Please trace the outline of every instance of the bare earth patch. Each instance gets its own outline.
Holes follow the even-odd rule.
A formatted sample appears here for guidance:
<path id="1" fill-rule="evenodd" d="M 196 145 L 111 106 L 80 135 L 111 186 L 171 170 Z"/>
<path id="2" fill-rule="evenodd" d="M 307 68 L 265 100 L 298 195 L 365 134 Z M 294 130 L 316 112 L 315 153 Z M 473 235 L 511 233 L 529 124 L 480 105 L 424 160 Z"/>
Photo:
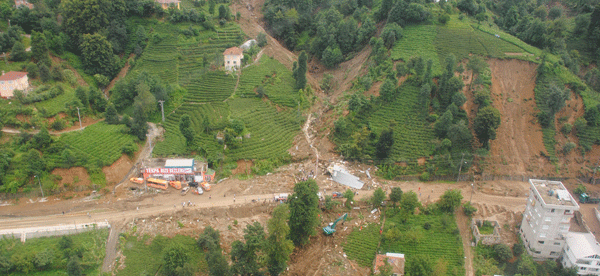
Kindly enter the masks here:
<path id="1" fill-rule="evenodd" d="M 121 181 L 127 174 L 131 168 L 136 162 L 132 160 L 126 155 L 122 155 L 118 160 L 111 165 L 106 167 L 103 167 L 102 170 L 106 176 L 106 180 L 107 186 L 112 186 Z"/>
<path id="2" fill-rule="evenodd" d="M 82 167 L 73 167 L 68 169 L 58 168 L 54 169 L 51 173 L 59 176 L 62 178 L 59 182 L 59 185 L 65 187 L 70 190 L 87 190 L 91 182 L 88 174 L 86 169 Z"/>
<path id="3" fill-rule="evenodd" d="M 490 141 L 490 160 L 493 165 L 489 169 L 490 173 L 499 174 L 521 175 L 536 174 L 546 174 L 551 168 L 547 167 L 548 161 L 540 154 L 546 152 L 543 142 L 543 135 L 541 131 L 541 127 L 537 122 L 535 111 L 537 108 L 534 93 L 537 64 L 518 60 L 507 60 L 489 59 L 489 63 L 492 75 L 491 97 L 493 101 L 492 105 L 501 112 L 501 124 L 497 132 L 497 139 Z"/>

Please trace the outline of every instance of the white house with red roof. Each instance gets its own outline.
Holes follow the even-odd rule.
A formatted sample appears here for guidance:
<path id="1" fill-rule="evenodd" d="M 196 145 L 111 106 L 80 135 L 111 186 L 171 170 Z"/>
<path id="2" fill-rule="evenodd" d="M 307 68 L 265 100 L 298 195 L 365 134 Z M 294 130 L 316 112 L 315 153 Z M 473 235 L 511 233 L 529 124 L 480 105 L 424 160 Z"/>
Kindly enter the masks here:
<path id="1" fill-rule="evenodd" d="M 180 1 L 178 0 L 155 0 L 156 2 L 160 4 L 163 9 L 167 9 L 170 7 L 177 7 L 177 9 L 180 9 Z"/>
<path id="2" fill-rule="evenodd" d="M 34 7 L 34 5 L 30 3 L 26 0 L 16 0 L 14 1 L 15 3 L 15 7 L 18 8 L 21 6 L 25 6 L 29 8 L 29 9 L 33 9 Z"/>
<path id="3" fill-rule="evenodd" d="M 233 47 L 226 49 L 223 54 L 224 56 L 224 65 L 226 70 L 234 71 L 235 70 L 240 69 L 241 65 L 241 61 L 243 58 L 243 49 L 242 49 L 238 47 Z"/>
<path id="4" fill-rule="evenodd" d="M 29 87 L 28 77 L 27 76 L 27 72 L 21 72 L 11 71 L 5 74 L 3 70 L 0 79 L 0 96 L 3 98 L 12 98 L 14 94 L 14 90 L 28 91 Z"/>

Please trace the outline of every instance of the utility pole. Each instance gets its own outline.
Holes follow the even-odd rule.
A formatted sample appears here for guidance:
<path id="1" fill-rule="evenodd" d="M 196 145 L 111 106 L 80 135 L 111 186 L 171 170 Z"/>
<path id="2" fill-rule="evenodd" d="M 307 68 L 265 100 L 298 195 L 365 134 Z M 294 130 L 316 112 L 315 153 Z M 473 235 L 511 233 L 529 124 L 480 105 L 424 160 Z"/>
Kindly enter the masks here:
<path id="1" fill-rule="evenodd" d="M 162 100 L 157 101 L 160 103 L 161 107 L 162 118 L 162 122 L 166 121 L 165 120 L 164 113 L 164 102 L 166 101 Z"/>
<path id="2" fill-rule="evenodd" d="M 40 178 L 36 175 L 36 176 L 33 177 L 36 178 L 37 178 L 40 188 L 40 190 L 42 194 L 42 198 L 45 197 L 44 194 L 41 184 Z"/>
<path id="3" fill-rule="evenodd" d="M 475 184 L 471 183 L 472 191 L 470 198 L 469 203 L 471 203 L 473 194 L 474 192 L 474 185 Z"/>
<path id="4" fill-rule="evenodd" d="M 80 129 L 82 129 L 82 124 L 80 115 L 80 111 L 79 107 L 76 107 L 78 112 L 79 123 L 80 125 Z"/>
<path id="5" fill-rule="evenodd" d="M 460 175 L 463 163 L 464 157 L 464 153 L 462 153 L 462 155 L 460 163 L 458 175 L 457 180 L 458 183 L 459 181 Z"/>

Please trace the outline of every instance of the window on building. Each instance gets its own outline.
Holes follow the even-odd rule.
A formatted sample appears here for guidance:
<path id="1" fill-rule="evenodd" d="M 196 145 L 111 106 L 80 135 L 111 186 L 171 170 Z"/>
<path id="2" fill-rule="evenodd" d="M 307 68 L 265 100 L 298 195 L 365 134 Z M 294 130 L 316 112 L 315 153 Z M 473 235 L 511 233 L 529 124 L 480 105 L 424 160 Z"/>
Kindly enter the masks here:
<path id="1" fill-rule="evenodd" d="M 551 251 L 550 254 L 552 256 L 558 256 L 559 254 L 559 252 L 557 252 Z"/>
<path id="2" fill-rule="evenodd" d="M 553 245 L 555 245 L 559 246 L 561 244 L 558 242 L 554 242 Z"/>
<path id="3" fill-rule="evenodd" d="M 555 209 L 551 209 L 551 213 L 554 213 L 555 211 Z"/>
<path id="4" fill-rule="evenodd" d="M 551 221 L 551 217 L 546 217 L 545 216 L 544 221 L 549 222 Z"/>
<path id="5" fill-rule="evenodd" d="M 233 61 L 233 64 L 236 64 L 236 61 Z"/>
<path id="6" fill-rule="evenodd" d="M 584 267 L 580 267 L 580 270 L 586 270 L 588 268 Z"/>
<path id="7" fill-rule="evenodd" d="M 230 61 L 227 61 L 227 64 L 230 64 Z"/>
<path id="8" fill-rule="evenodd" d="M 564 214 L 570 214 L 570 210 L 566 210 L 565 209 Z"/>
<path id="9" fill-rule="evenodd" d="M 542 228 L 544 230 L 548 230 L 549 229 L 549 225 L 543 225 Z"/>
<path id="10" fill-rule="evenodd" d="M 540 235 L 540 238 L 545 238 L 547 234 L 545 233 L 540 233 L 539 237 Z"/>
<path id="11" fill-rule="evenodd" d="M 544 244 L 545 242 L 546 241 L 541 241 L 541 240 L 537 242 L 540 244 Z"/>

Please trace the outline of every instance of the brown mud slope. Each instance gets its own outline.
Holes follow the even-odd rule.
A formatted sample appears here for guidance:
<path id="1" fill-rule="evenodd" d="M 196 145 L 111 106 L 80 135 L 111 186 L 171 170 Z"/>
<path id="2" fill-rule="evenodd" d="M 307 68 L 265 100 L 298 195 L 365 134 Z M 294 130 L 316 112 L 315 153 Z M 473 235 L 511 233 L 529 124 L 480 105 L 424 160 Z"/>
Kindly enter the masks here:
<path id="1" fill-rule="evenodd" d="M 86 169 L 82 167 L 73 167 L 68 169 L 58 168 L 55 169 L 50 173 L 55 175 L 60 176 L 59 185 L 66 188 L 68 190 L 79 191 L 84 190 L 88 190 L 91 183 L 89 176 Z"/>
<path id="2" fill-rule="evenodd" d="M 497 132 L 497 138 L 490 142 L 490 169 L 489 173 L 498 174 L 523 175 L 544 173 L 544 166 L 549 163 L 540 153 L 546 153 L 543 142 L 543 134 L 535 116 L 537 107 L 535 101 L 534 93 L 537 64 L 518 60 L 502 60 L 492 59 L 488 61 L 492 75 L 491 97 L 493 101 L 492 105 L 501 112 L 501 124 Z"/>
<path id="3" fill-rule="evenodd" d="M 130 158 L 126 155 L 122 155 L 118 160 L 111 165 L 102 168 L 102 170 L 106 176 L 106 180 L 107 186 L 112 186 L 120 182 L 127 174 L 135 163 L 135 161 Z"/>

